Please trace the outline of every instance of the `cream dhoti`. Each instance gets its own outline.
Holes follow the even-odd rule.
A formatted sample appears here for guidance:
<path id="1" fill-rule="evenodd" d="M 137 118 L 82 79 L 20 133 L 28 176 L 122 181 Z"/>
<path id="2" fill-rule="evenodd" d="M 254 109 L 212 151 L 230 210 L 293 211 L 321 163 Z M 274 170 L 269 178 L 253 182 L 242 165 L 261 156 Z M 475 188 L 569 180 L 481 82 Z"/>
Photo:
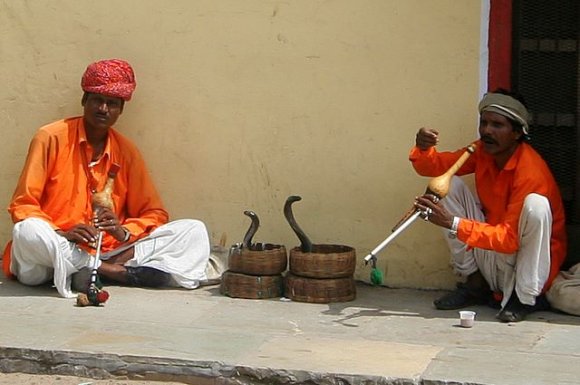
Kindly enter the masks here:
<path id="1" fill-rule="evenodd" d="M 548 199 L 541 195 L 533 193 L 528 195 L 525 199 L 519 221 L 519 250 L 514 254 L 505 254 L 477 248 L 471 248 L 456 238 L 445 237 L 451 251 L 452 257 L 451 262 L 456 272 L 466 277 L 476 271 L 480 271 L 490 286 L 491 290 L 503 293 L 502 307 L 504 307 L 514 290 L 522 303 L 529 305 L 535 305 L 536 297 L 541 294 L 550 272 L 550 240 L 552 228 L 552 216 Z M 449 193 L 442 201 L 445 208 L 453 215 L 478 221 L 485 222 L 485 217 L 478 199 L 459 177 L 453 177 Z M 444 229 L 445 234 L 449 233 L 449 229 Z"/>
<path id="2" fill-rule="evenodd" d="M 37 218 L 29 218 L 15 224 L 13 231 L 13 240 L 11 254 L 11 270 L 20 282 L 26 285 L 40 285 L 53 279 L 56 288 L 61 296 L 68 298 L 76 297 L 71 290 L 71 275 L 83 268 L 91 266 L 92 255 L 58 234 L 44 220 Z M 134 267 L 150 267 L 171 274 L 172 285 L 192 289 L 199 287 L 201 282 L 207 279 L 206 271 L 210 254 L 210 244 L 207 230 L 203 222 L 191 219 L 183 219 L 170 222 L 157 228 L 146 237 L 122 248 L 103 254 L 100 259 L 105 260 L 131 247 L 135 247 L 134 257 L 124 265 Z"/>

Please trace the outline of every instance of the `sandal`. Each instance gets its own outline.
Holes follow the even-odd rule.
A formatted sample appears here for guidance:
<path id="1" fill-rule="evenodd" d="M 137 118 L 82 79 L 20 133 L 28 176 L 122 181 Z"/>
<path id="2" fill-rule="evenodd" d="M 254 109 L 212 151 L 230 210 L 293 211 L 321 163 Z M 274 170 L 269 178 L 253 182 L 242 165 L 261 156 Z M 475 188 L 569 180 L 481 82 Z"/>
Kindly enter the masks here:
<path id="1" fill-rule="evenodd" d="M 515 293 L 513 293 L 505 307 L 498 313 L 497 318 L 502 322 L 518 322 L 522 321 L 530 314 L 536 311 L 549 310 L 550 306 L 544 295 L 538 296 L 535 305 L 528 305 L 521 303 L 519 299 Z"/>
<path id="2" fill-rule="evenodd" d="M 463 284 L 458 284 L 456 289 L 433 302 L 435 307 L 440 310 L 454 310 L 463 308 L 474 305 L 487 304 L 487 298 L 483 295 L 479 293 L 475 293 L 469 289 Z"/>

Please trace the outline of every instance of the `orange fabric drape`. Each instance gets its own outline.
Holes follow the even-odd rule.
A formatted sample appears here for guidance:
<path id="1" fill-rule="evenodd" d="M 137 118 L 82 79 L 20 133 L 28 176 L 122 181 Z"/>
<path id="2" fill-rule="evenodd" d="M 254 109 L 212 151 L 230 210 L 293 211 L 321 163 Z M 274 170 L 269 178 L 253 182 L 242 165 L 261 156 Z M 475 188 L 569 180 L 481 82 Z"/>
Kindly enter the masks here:
<path id="1" fill-rule="evenodd" d="M 564 208 L 559 189 L 546 163 L 528 143 L 521 143 L 502 170 L 498 170 L 492 157 L 486 153 L 480 144 L 456 175 L 475 174 L 477 193 L 482 204 L 487 223 L 483 223 L 463 218 L 460 222 L 458 230 L 458 238 L 469 246 L 510 254 L 516 253 L 519 248 L 519 237 L 518 232 L 519 220 L 525 197 L 531 193 L 536 193 L 544 196 L 549 200 L 553 218 L 551 242 L 551 264 L 550 275 L 545 288 L 546 290 L 558 273 L 567 253 L 567 245 Z M 415 170 L 421 175 L 434 177 L 442 174 L 448 170 L 464 151 L 446 152 L 437 152 L 434 146 L 425 152 L 414 146 L 409 157 Z"/>
<path id="2" fill-rule="evenodd" d="M 120 164 L 120 170 L 115 179 L 112 197 L 114 202 L 114 209 L 122 225 L 130 231 L 132 240 L 144 236 L 160 225 L 167 223 L 168 215 L 150 176 L 140 153 L 134 144 L 114 129 L 110 129 L 104 152 L 100 159 L 89 166 L 86 159 L 92 159 L 92 150 L 87 140 L 82 116 L 55 122 L 39 129 L 31 141 L 25 165 L 10 203 L 8 210 L 14 223 L 30 217 L 45 219 L 54 229 L 67 230 L 80 223 L 90 224 L 92 219 L 91 197 L 93 191 L 101 191 L 106 181 L 108 171 L 113 163 Z M 103 253 L 119 246 L 120 242 L 116 240 L 109 234 L 105 234 L 102 246 Z"/>
<path id="3" fill-rule="evenodd" d="M 2 258 L 3 260 L 2 266 L 4 275 L 8 278 L 12 279 L 14 277 L 11 272 L 10 269 L 11 253 L 11 249 L 12 241 L 9 241 L 6 245 L 4 249 Z"/>

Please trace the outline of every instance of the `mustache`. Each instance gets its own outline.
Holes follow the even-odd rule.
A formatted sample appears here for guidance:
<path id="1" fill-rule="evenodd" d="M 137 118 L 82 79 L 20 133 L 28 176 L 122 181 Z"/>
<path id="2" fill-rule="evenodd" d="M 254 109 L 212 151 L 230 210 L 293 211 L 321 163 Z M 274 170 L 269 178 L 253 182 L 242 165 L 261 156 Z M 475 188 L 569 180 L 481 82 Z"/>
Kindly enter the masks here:
<path id="1" fill-rule="evenodd" d="M 497 144 L 497 143 L 491 136 L 487 135 L 483 135 L 482 137 L 481 135 L 481 139 L 484 143 L 491 144 Z"/>

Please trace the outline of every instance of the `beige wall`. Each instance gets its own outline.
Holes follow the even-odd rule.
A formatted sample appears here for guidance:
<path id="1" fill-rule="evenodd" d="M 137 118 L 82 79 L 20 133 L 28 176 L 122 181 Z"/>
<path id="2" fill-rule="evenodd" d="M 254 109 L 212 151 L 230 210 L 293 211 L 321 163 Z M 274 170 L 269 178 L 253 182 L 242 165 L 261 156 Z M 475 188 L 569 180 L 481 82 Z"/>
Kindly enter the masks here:
<path id="1" fill-rule="evenodd" d="M 425 124 L 440 128 L 442 150 L 464 145 L 474 139 L 478 91 L 481 0 L 338 0 L 334 1 L 196 0 L 102 0 L 98 2 L 73 0 L 0 0 L 0 113 L 4 150 L 0 153 L 1 169 L 0 200 L 6 208 L 25 157 L 29 139 L 39 126 L 63 117 L 80 114 L 80 77 L 87 64 L 98 59 L 120 57 L 133 64 L 139 86 L 116 126 L 139 144 L 173 218 L 194 217 L 206 222 L 214 243 L 226 232 L 228 244 L 241 241 L 250 222 L 242 211 L 250 209 L 259 215 L 262 224 L 253 240 L 295 246 L 300 243 L 281 214 L 286 196 L 299 194 L 304 200 L 293 205 L 296 219 L 314 243 L 337 243 L 355 246 L 360 262 L 356 277 L 368 279 L 370 269 L 361 262 L 365 254 L 383 240 L 429 181 L 416 175 L 406 158 L 417 129 Z M 447 253 L 438 227 L 418 222 L 380 254 L 379 267 L 385 270 L 387 286 L 435 288 L 449 287 L 453 284 Z M 5 209 L 0 218 L 0 243 L 10 239 L 11 223 Z"/>

